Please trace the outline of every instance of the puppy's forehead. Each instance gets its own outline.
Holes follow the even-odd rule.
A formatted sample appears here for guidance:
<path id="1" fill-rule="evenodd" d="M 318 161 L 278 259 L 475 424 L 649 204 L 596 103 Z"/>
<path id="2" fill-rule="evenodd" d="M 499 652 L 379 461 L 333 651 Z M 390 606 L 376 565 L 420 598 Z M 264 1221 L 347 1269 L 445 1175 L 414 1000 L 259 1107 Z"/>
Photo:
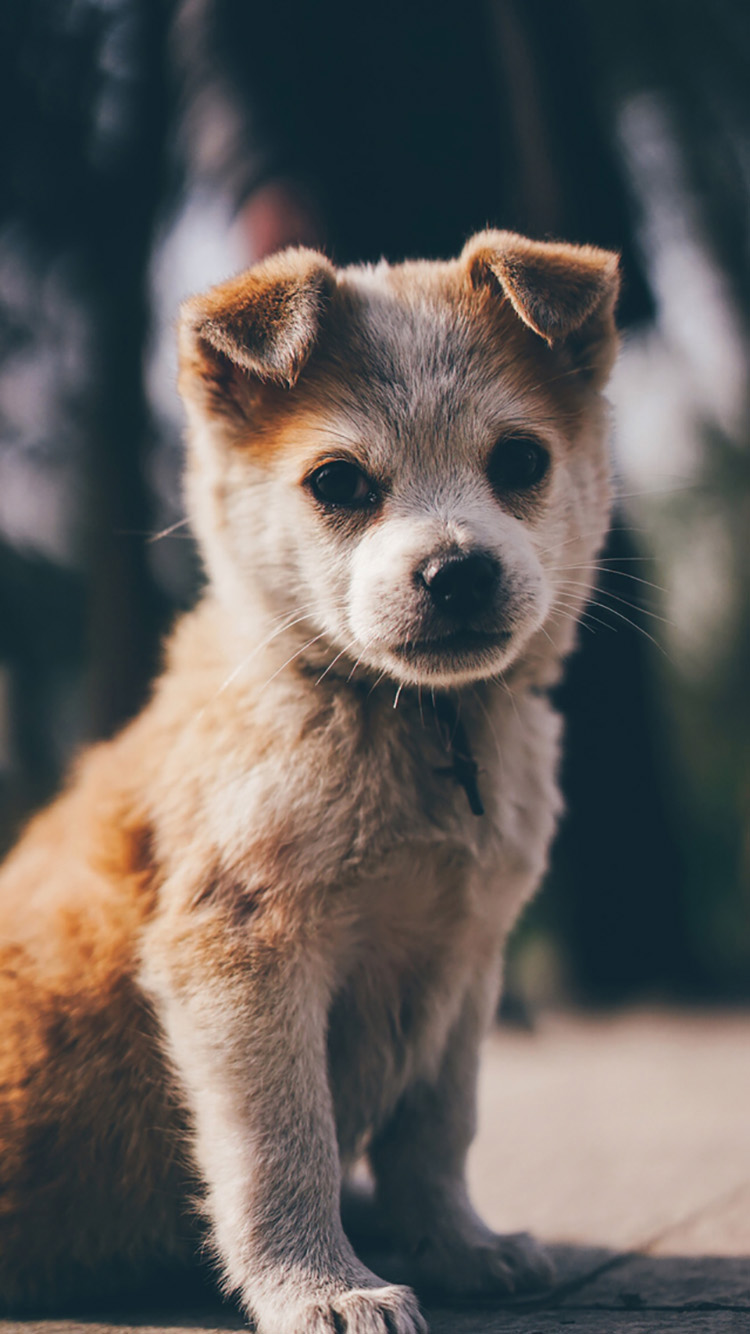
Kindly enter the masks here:
<path id="1" fill-rule="evenodd" d="M 498 432 L 509 427 L 544 430 L 554 426 L 555 413 L 547 387 L 550 375 L 540 340 L 524 328 L 504 303 L 472 291 L 449 264 L 417 263 L 343 271 L 320 343 L 312 359 L 299 404 L 320 416 L 320 424 L 335 422 L 336 430 L 376 454 L 399 445 L 406 454 L 428 455 L 436 464 L 455 457 L 456 448 L 491 442 Z"/>

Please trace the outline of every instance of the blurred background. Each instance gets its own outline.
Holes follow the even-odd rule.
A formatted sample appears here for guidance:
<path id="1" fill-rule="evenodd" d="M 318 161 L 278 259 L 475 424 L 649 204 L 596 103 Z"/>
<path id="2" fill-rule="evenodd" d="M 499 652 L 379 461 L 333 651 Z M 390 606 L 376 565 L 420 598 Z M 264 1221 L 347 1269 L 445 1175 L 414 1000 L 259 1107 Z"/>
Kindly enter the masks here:
<path id="1" fill-rule="evenodd" d="M 160 636 L 199 588 L 199 565 L 182 519 L 180 422 L 172 328 L 179 299 L 291 241 L 319 245 L 338 261 L 454 256 L 470 233 L 488 225 L 618 248 L 624 257 L 623 348 L 614 379 L 614 456 L 620 497 L 595 596 L 561 697 L 570 721 L 563 779 L 568 807 L 547 886 L 516 934 L 509 987 L 520 1011 L 571 1000 L 600 1004 L 642 999 L 747 1000 L 750 996 L 750 418 L 746 368 L 750 346 L 750 7 L 742 0 L 633 0 L 608 6 L 589 0 L 391 0 L 360 7 L 344 0 L 182 0 L 3 0 L 0 17 L 0 846 L 7 847 L 27 814 L 51 794 L 78 746 L 112 731 L 140 707 L 159 659 Z"/>

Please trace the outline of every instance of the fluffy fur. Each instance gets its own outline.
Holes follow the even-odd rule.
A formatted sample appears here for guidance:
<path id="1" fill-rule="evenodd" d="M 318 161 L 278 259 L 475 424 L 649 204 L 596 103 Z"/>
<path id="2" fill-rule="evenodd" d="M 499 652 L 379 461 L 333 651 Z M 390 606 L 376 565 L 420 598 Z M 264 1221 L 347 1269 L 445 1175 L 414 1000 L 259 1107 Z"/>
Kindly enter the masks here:
<path id="1" fill-rule="evenodd" d="M 85 755 L 63 796 L 33 821 L 0 877 L 3 1024 L 0 1030 L 0 1297 L 7 1305 L 58 1301 L 139 1275 L 156 1263 L 187 1263 L 207 1240 L 225 1280 L 266 1334 L 414 1334 L 425 1327 L 411 1289 L 384 1284 L 357 1259 L 342 1230 L 338 1203 L 343 1173 L 367 1152 L 381 1209 L 421 1280 L 454 1293 L 502 1293 L 545 1281 L 549 1263 L 531 1238 L 495 1236 L 476 1216 L 465 1193 L 464 1160 L 473 1134 L 477 1047 L 496 1007 L 503 940 L 542 875 L 559 805 L 555 779 L 560 725 L 546 694 L 569 647 L 607 521 L 609 495 L 602 390 L 615 350 L 616 259 L 609 254 L 489 232 L 473 239 L 458 261 L 336 271 L 320 254 L 290 250 L 186 305 L 181 324 L 181 385 L 189 420 L 188 501 L 209 577 L 200 605 L 177 626 L 149 706 L 120 736 Z M 491 586 L 467 612 L 437 601 L 433 576 L 477 553 Z M 331 462 L 357 469 L 371 490 L 359 507 L 321 499 L 316 478 Z M 507 452 L 519 438 L 542 450 L 548 467 L 532 484 L 507 485 Z M 485 814 L 472 815 L 455 753 L 470 749 Z"/>

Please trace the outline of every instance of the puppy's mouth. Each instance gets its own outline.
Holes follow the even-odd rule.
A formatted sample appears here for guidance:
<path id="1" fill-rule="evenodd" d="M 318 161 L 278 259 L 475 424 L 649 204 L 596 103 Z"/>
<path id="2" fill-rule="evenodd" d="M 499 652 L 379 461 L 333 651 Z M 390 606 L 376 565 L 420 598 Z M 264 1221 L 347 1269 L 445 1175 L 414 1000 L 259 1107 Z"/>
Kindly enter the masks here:
<path id="1" fill-rule="evenodd" d="M 459 629 L 449 634 L 406 640 L 391 647 L 391 652 L 398 657 L 410 663 L 460 663 L 470 659 L 476 660 L 505 646 L 512 636 L 509 631 L 484 632 L 470 629 Z"/>

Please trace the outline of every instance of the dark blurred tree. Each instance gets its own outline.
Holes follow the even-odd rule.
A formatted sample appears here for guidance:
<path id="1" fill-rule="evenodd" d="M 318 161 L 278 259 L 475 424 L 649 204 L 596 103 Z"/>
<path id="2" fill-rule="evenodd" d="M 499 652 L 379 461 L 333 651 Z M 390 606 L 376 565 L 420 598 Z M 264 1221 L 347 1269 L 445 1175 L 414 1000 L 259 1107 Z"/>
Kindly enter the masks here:
<path id="1" fill-rule="evenodd" d="M 14 355 L 33 358 L 39 304 L 33 294 L 53 286 L 70 322 L 83 320 L 85 361 L 79 380 L 71 376 L 54 404 L 54 418 L 43 423 L 52 448 L 61 436 L 76 454 L 80 478 L 77 549 L 70 554 L 82 577 L 85 654 L 88 663 L 82 731 L 91 737 L 109 732 L 139 705 L 154 667 L 163 612 L 146 559 L 144 542 L 132 536 L 149 530 L 150 507 L 144 469 L 151 427 L 143 380 L 143 357 L 149 325 L 148 268 L 154 231 L 164 202 L 168 104 L 166 50 L 169 6 L 147 0 L 32 0 L 22 5 L 4 5 L 0 14 L 0 140 L 3 166 L 0 229 L 6 274 L 22 274 L 28 295 L 26 310 L 0 290 L 0 308 L 11 375 Z M 55 578 L 38 563 L 32 596 L 18 597 L 17 572 L 6 563 L 4 580 L 16 610 L 13 664 L 18 710 L 31 715 L 40 686 L 27 646 L 46 641 L 52 671 L 58 645 L 45 588 L 53 589 Z M 28 746 L 19 735 L 21 767 L 34 774 L 55 768 L 38 735 Z"/>
<path id="2" fill-rule="evenodd" d="M 718 514 L 731 554 L 726 590 L 735 607 L 729 643 L 716 652 L 712 672 L 699 683 L 688 679 L 677 664 L 665 674 L 675 716 L 681 764 L 675 797 L 682 807 L 683 852 L 691 931 L 710 988 L 729 986 L 747 995 L 750 958 L 750 535 L 750 394 L 744 381 L 745 409 L 731 434 L 714 422 L 698 425 L 703 447 L 699 475 L 694 489 L 671 498 L 660 519 L 674 528 L 675 541 L 688 545 L 705 520 Z M 742 0 L 719 0 L 710 6 L 695 0 L 633 0 L 626 6 L 606 6 L 584 0 L 594 39 L 600 96 L 615 110 L 638 98 L 657 110 L 664 125 L 695 223 L 696 237 L 721 274 L 747 359 L 750 354 L 750 7 Z"/>
<path id="3" fill-rule="evenodd" d="M 600 100 L 615 117 L 623 102 L 637 93 L 654 94 L 666 111 L 702 223 L 703 237 L 729 282 L 738 311 L 747 328 L 750 315 L 750 7 L 742 0 L 718 0 L 710 5 L 693 0 L 631 0 L 627 5 L 607 6 L 592 0 L 580 0 L 589 22 L 595 59 L 592 66 Z"/>

